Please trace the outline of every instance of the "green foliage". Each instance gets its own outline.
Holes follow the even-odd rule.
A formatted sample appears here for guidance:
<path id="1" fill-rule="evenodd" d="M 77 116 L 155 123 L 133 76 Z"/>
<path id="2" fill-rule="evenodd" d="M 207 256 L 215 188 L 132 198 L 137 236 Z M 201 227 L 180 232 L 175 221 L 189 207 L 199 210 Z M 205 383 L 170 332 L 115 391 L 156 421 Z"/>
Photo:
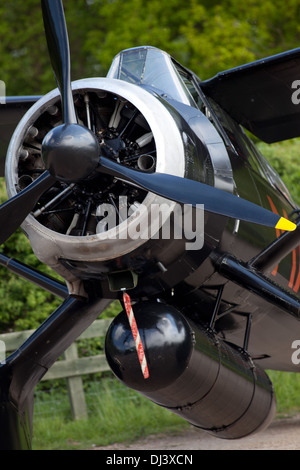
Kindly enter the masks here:
<path id="1" fill-rule="evenodd" d="M 300 187 L 299 183 L 300 179 L 300 139 L 294 139 L 289 141 L 281 142 L 270 145 L 264 143 L 260 143 L 257 145 L 261 152 L 269 161 L 275 170 L 276 170 L 291 193 L 296 203 L 300 206 Z"/>
<path id="2" fill-rule="evenodd" d="M 44 94 L 57 86 L 56 84 L 50 64 L 43 24 L 40 2 L 39 0 L 12 0 L 8 2 L 2 2 L 0 9 L 0 60 L 1 80 L 5 81 L 8 95 Z M 72 79 L 86 77 L 86 65 L 89 59 L 83 49 L 86 33 L 89 29 L 98 27 L 98 23 L 92 12 L 88 2 L 84 0 L 66 0 L 64 3 L 68 24 L 72 55 Z"/>
<path id="3" fill-rule="evenodd" d="M 298 22 L 300 6 L 298 0 L 267 0 L 263 2 L 252 0 L 245 2 L 237 0 L 189 0 L 185 2 L 178 0 L 169 0 L 165 2 L 157 0 L 63 0 L 70 39 L 73 80 L 84 77 L 105 75 L 115 54 L 126 48 L 148 44 L 164 49 L 189 68 L 195 71 L 202 78 L 208 78 L 218 72 L 253 60 L 297 47 L 300 39 L 300 27 Z M 39 94 L 49 91 L 56 86 L 49 61 L 39 0 L 11 0 L 0 5 L 0 79 L 6 82 L 8 95 Z"/>

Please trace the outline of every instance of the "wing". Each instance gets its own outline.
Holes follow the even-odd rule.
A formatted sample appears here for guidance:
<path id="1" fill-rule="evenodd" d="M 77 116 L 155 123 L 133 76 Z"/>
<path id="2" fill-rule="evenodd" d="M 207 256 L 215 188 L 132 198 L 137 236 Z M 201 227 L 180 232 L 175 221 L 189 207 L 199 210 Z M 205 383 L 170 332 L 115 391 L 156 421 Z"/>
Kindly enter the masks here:
<path id="1" fill-rule="evenodd" d="M 205 94 L 214 99 L 230 116 L 260 139 L 268 143 L 276 142 L 300 136 L 300 105 L 295 94 L 300 86 L 300 47 L 293 50 L 279 54 L 219 73 L 215 77 L 199 83 Z M 294 93 L 295 99 L 292 99 Z"/>
<path id="2" fill-rule="evenodd" d="M 5 158 L 8 146 L 12 135 L 18 123 L 25 113 L 41 96 L 21 96 L 19 97 L 6 97 L 5 104 L 0 104 L 0 176 L 4 176 L 4 170 Z"/>

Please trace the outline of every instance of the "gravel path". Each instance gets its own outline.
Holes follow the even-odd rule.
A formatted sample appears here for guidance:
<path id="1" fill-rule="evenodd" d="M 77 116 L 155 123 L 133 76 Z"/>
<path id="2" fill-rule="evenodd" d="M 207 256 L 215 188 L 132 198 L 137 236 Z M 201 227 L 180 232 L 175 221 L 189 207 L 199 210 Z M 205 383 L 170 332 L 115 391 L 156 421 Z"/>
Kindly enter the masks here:
<path id="1" fill-rule="evenodd" d="M 136 443 L 127 445 L 121 444 L 115 444 L 104 447 L 96 447 L 95 450 L 300 450 L 300 414 L 291 418 L 277 419 L 264 431 L 242 439 L 230 441 L 216 438 L 206 433 L 195 428 L 191 428 L 181 433 L 173 434 L 154 435 L 137 441 Z"/>

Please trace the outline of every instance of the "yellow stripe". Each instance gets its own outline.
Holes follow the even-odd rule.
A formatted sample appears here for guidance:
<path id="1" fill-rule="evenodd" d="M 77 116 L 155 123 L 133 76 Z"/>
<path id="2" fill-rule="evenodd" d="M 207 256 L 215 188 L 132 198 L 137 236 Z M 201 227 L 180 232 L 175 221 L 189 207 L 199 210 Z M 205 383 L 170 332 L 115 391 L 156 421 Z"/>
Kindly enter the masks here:
<path id="1" fill-rule="evenodd" d="M 288 231 L 294 231 L 296 228 L 296 224 L 288 220 L 283 217 L 281 217 L 275 227 L 277 229 Z"/>

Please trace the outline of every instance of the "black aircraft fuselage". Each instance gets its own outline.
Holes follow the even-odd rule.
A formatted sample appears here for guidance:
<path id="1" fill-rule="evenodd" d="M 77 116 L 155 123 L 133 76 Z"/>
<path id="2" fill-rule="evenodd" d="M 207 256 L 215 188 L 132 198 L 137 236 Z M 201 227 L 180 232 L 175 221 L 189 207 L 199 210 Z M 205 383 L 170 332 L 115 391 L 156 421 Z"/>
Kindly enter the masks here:
<path id="1" fill-rule="evenodd" d="M 106 77 L 79 80 L 71 84 L 68 42 L 62 3 L 42 0 L 43 15 L 50 57 L 59 88 L 42 97 L 10 97 L 0 108 L 0 148 L 2 152 L 8 147 L 5 168 L 8 201 L 0 207 L 0 243 L 4 242 L 21 225 L 37 257 L 61 275 L 66 284 L 58 282 L 3 254 L 0 263 L 21 276 L 62 298 L 63 302 L 20 348 L 0 363 L 0 449 L 25 449 L 31 447 L 34 387 L 58 358 L 114 299 L 120 300 L 122 311 L 112 322 L 107 332 L 105 346 L 107 361 L 119 380 L 198 427 L 218 437 L 232 439 L 244 437 L 268 425 L 275 413 L 274 391 L 265 369 L 298 372 L 300 366 L 295 358 L 295 345 L 300 338 L 300 257 L 298 209 L 284 184 L 250 139 L 249 134 L 268 143 L 300 136 L 298 104 L 293 86 L 300 66 L 300 48 L 221 73 L 209 80 L 203 81 L 164 52 L 149 46 L 125 50 L 116 56 Z"/>

